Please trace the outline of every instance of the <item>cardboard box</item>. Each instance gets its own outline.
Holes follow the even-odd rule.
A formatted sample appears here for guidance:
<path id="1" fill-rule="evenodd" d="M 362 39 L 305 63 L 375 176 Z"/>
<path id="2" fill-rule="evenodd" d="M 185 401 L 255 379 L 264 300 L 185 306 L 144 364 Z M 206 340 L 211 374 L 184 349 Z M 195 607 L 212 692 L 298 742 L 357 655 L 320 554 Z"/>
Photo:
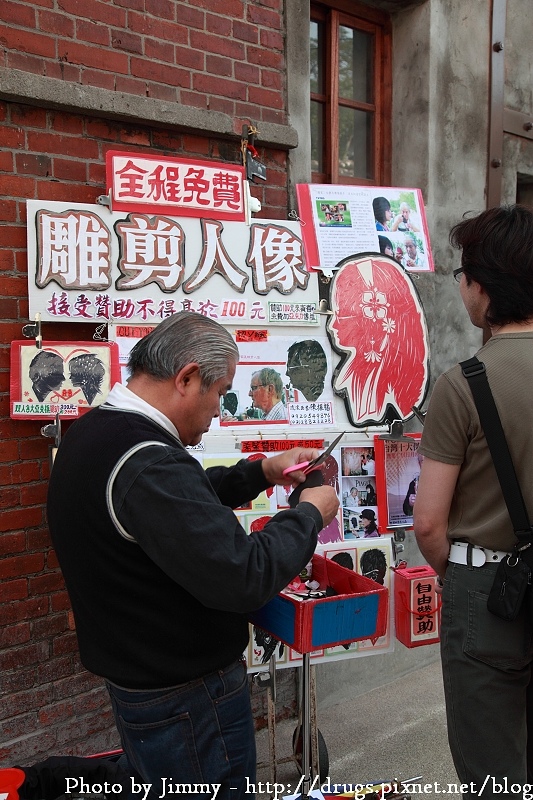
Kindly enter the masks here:
<path id="1" fill-rule="evenodd" d="M 395 616 L 396 638 L 408 648 L 435 643 L 440 640 L 440 596 L 436 592 L 436 573 L 430 566 L 420 566 L 395 570 L 394 585 Z"/>
<path id="2" fill-rule="evenodd" d="M 321 555 L 314 555 L 312 560 L 313 570 L 312 579 L 319 581 L 321 590 L 328 585 L 338 593 L 334 596 L 300 601 L 282 593 L 250 616 L 251 622 L 267 631 L 299 653 L 304 654 L 323 648 L 365 639 L 376 639 L 385 634 L 388 620 L 388 591 L 384 586 L 341 566 Z"/>

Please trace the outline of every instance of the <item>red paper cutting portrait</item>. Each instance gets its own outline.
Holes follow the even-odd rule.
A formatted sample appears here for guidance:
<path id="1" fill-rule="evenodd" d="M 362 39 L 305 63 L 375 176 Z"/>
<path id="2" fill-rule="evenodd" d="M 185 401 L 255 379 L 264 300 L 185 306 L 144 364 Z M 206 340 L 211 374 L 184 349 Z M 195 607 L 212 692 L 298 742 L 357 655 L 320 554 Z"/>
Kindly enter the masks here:
<path id="1" fill-rule="evenodd" d="M 382 424 L 387 419 L 400 418 L 405 420 L 413 415 L 412 405 L 419 406 L 424 401 L 429 379 L 429 353 L 426 321 L 420 300 L 410 276 L 393 258 L 371 254 L 363 255 L 342 260 L 331 283 L 330 306 L 333 313 L 328 319 L 327 328 L 333 348 L 343 357 L 334 372 L 333 385 L 335 393 L 344 398 L 348 416 L 353 426 L 362 427 L 372 424 Z"/>

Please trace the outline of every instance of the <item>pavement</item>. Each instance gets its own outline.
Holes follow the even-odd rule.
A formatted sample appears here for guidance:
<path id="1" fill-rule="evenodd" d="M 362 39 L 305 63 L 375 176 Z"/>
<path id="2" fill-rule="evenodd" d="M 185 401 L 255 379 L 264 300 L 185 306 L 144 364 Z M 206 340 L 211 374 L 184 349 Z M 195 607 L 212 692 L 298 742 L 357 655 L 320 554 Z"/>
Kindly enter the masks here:
<path id="1" fill-rule="evenodd" d="M 448 747 L 441 669 L 439 660 L 413 671 L 392 682 L 317 712 L 318 727 L 323 737 L 329 758 L 329 776 L 331 783 L 363 784 L 389 781 L 394 778 L 406 780 L 422 776 L 409 791 L 412 800 L 438 800 L 462 797 L 453 784 L 459 784 Z M 292 738 L 297 722 L 292 719 L 276 723 L 276 755 L 275 778 L 269 759 L 268 728 L 257 733 L 258 760 L 257 795 L 260 800 L 266 800 L 277 793 L 279 797 L 301 791 L 297 787 L 301 777 L 292 755 Z M 283 784 L 283 789 L 274 790 L 273 783 Z"/>

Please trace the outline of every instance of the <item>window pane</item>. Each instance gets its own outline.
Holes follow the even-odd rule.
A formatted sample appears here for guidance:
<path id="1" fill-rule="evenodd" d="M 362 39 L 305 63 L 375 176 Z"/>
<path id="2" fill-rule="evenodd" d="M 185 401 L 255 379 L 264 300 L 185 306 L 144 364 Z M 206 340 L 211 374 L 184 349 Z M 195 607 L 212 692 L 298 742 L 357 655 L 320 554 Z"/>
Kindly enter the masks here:
<path id="1" fill-rule="evenodd" d="M 311 166 L 312 172 L 323 172 L 323 140 L 324 118 L 324 108 L 323 104 L 311 100 Z"/>
<path id="2" fill-rule="evenodd" d="M 373 35 L 358 30 L 354 28 L 340 25 L 339 30 L 339 96 L 346 99 L 369 103 L 373 101 L 372 89 L 373 79 L 372 69 L 373 57 Z"/>
<path id="3" fill-rule="evenodd" d="M 323 47 L 323 24 L 315 21 L 311 20 L 310 27 L 310 81 L 311 93 L 324 94 L 324 88 Z"/>
<path id="4" fill-rule="evenodd" d="M 344 107 L 339 107 L 339 176 L 344 177 L 372 179 L 374 172 L 374 166 L 372 162 L 372 114 L 365 112 Z"/>

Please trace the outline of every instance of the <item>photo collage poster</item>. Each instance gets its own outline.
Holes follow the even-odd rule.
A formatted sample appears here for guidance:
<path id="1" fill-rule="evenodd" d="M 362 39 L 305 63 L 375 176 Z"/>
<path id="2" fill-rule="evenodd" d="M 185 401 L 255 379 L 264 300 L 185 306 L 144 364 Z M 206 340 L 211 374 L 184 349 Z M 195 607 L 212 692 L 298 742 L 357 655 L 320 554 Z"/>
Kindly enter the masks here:
<path id="1" fill-rule="evenodd" d="M 405 434 L 402 440 L 397 441 L 380 439 L 375 436 L 375 449 L 380 465 L 377 476 L 377 482 L 379 497 L 378 509 L 383 525 L 390 529 L 397 528 L 413 528 L 413 509 L 416 498 L 418 483 L 423 456 L 418 454 L 418 448 L 421 437 L 419 433 Z"/>
<path id="2" fill-rule="evenodd" d="M 301 228 L 308 265 L 331 273 L 344 258 L 359 254 L 378 253 L 391 257 L 408 272 L 424 272 L 433 271 L 434 267 L 422 194 L 417 188 L 356 186 L 319 184 L 298 184 L 297 191 L 300 218 L 307 224 Z"/>

